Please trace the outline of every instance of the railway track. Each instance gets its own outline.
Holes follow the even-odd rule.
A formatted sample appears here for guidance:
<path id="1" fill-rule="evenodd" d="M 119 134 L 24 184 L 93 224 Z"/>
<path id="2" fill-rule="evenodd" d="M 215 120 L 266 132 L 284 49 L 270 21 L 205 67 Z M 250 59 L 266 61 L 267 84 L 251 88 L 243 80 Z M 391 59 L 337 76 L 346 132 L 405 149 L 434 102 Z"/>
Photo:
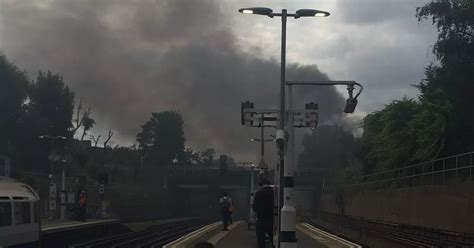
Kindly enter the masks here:
<path id="1" fill-rule="evenodd" d="M 69 246 L 71 248 L 106 248 L 104 247 L 122 248 L 139 247 L 143 248 L 160 247 L 203 226 L 197 221 L 194 220 L 190 221 L 183 221 L 152 226 L 142 231 L 133 232 L 133 231 L 117 235 L 110 236 Z"/>
<path id="2" fill-rule="evenodd" d="M 320 218 L 326 222 L 335 224 L 342 227 L 360 231 L 367 234 L 390 240 L 395 241 L 404 245 L 404 247 L 474 247 L 474 235 L 462 233 L 455 233 L 437 229 L 414 226 L 396 223 L 379 221 L 341 215 L 337 214 L 323 213 Z M 313 225 L 327 229 L 317 221 L 310 219 L 308 222 Z"/>

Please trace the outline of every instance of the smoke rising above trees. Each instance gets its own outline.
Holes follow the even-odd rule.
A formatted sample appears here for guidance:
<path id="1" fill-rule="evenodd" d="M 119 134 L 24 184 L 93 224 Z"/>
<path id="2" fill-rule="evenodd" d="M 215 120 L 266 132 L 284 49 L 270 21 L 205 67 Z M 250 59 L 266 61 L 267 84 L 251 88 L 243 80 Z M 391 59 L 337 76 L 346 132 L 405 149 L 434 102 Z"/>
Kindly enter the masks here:
<path id="1" fill-rule="evenodd" d="M 248 140 L 256 130 L 240 127 L 239 105 L 241 101 L 252 100 L 260 107 L 276 107 L 278 93 L 279 67 L 277 61 L 261 59 L 256 55 L 243 52 L 236 43 L 236 36 L 230 31 L 229 24 L 217 1 L 205 1 L 163 0 L 163 1 L 18 1 L 0 3 L 1 21 L 1 48 L 16 64 L 30 72 L 35 72 L 39 69 L 48 69 L 61 72 L 69 83 L 70 87 L 94 109 L 94 117 L 98 123 L 97 128 L 116 130 L 117 138 L 124 143 L 133 142 L 141 124 L 146 121 L 150 112 L 158 112 L 172 109 L 180 112 L 184 119 L 187 145 L 199 149 L 214 147 L 220 152 L 232 154 L 238 158 L 254 158 L 256 153 L 254 147 L 249 145 Z M 319 102 L 321 120 L 340 116 L 344 100 L 333 87 L 313 90 L 296 91 L 302 104 L 307 101 Z M 301 65 L 293 64 L 288 66 L 288 78 L 296 80 L 324 80 L 328 77 L 313 65 Z"/>

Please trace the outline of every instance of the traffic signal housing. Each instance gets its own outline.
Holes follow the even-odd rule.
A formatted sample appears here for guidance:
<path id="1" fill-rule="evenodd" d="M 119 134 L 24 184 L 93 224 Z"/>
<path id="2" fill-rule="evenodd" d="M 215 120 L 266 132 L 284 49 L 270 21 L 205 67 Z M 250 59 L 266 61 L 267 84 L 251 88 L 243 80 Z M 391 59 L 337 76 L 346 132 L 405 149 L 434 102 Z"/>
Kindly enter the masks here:
<path id="1" fill-rule="evenodd" d="M 304 116 L 305 125 L 313 129 L 318 125 L 318 104 L 311 102 L 305 104 L 305 118 Z"/>
<path id="2" fill-rule="evenodd" d="M 241 104 L 241 124 L 247 126 L 251 126 L 253 125 L 253 121 L 252 118 L 254 114 L 252 111 L 254 108 L 254 103 L 252 102 L 247 101 L 242 103 Z"/>

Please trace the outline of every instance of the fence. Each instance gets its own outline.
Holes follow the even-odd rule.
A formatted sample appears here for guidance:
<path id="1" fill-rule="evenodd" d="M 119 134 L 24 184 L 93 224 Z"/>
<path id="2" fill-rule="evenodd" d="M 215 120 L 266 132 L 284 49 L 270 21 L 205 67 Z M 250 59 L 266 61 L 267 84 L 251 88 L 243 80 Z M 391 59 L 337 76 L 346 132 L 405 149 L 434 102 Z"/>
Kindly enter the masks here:
<path id="1" fill-rule="evenodd" d="M 474 157 L 474 152 L 465 153 L 457 155 L 420 163 L 400 168 L 383 171 L 354 178 L 350 180 L 346 187 L 353 188 L 375 188 L 375 189 L 391 187 L 411 187 L 429 185 L 434 185 L 455 184 L 465 182 L 472 181 L 473 177 Z"/>

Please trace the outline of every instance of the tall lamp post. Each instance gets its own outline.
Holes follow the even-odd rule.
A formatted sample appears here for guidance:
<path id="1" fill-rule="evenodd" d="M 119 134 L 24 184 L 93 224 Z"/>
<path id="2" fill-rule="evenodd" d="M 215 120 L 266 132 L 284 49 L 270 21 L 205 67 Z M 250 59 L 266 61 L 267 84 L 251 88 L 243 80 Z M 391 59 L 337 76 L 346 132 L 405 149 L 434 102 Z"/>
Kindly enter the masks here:
<path id="1" fill-rule="evenodd" d="M 281 18 L 281 27 L 282 31 L 281 40 L 281 61 L 280 84 L 280 88 L 279 121 L 277 135 L 277 140 L 279 152 L 280 176 L 280 182 L 279 207 L 282 205 L 280 212 L 280 225 L 278 238 L 280 248 L 297 247 L 297 243 L 295 230 L 296 220 L 296 211 L 294 207 L 293 194 L 293 170 L 292 166 L 285 163 L 285 116 L 285 110 L 286 58 L 286 27 L 287 17 L 293 17 L 297 19 L 301 17 L 326 17 L 330 15 L 328 12 L 311 9 L 301 9 L 293 13 L 287 13 L 287 9 L 282 9 L 282 13 L 274 13 L 272 9 L 261 7 L 257 7 L 253 8 L 245 8 L 239 9 L 239 13 L 250 14 L 264 15 L 272 18 L 276 16 Z M 281 189 L 283 184 L 283 195 Z"/>
<path id="2" fill-rule="evenodd" d="M 50 163 L 50 196 L 49 194 L 50 202 L 50 214 L 49 219 L 54 219 L 54 211 L 56 206 L 55 202 L 56 194 L 55 190 L 52 190 L 54 184 L 54 180 L 53 176 L 54 172 L 54 161 L 60 161 L 57 155 L 55 149 L 55 140 L 66 140 L 68 137 L 60 136 L 42 135 L 38 137 L 41 139 L 49 139 L 51 142 L 51 152 L 49 157 Z M 65 161 L 63 161 L 61 187 L 62 191 L 61 196 L 61 219 L 65 219 L 65 165 Z"/>

